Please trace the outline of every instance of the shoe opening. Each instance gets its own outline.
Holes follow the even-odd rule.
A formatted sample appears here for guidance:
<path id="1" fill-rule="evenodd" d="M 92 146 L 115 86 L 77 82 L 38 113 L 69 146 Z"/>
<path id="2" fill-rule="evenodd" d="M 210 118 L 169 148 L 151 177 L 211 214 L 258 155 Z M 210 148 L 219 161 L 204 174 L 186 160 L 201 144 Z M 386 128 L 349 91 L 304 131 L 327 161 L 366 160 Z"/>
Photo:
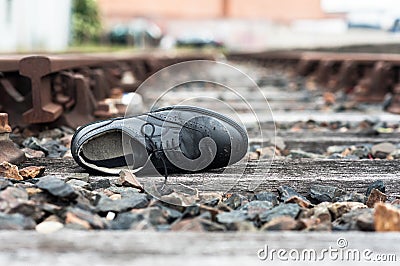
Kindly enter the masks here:
<path id="1" fill-rule="evenodd" d="M 131 169 L 135 169 L 143 166 L 148 159 L 147 149 L 137 140 L 120 131 L 111 131 L 95 136 L 82 145 L 82 149 L 80 155 L 84 160 L 86 162 L 101 168 L 113 168 L 120 169 L 128 167 Z"/>

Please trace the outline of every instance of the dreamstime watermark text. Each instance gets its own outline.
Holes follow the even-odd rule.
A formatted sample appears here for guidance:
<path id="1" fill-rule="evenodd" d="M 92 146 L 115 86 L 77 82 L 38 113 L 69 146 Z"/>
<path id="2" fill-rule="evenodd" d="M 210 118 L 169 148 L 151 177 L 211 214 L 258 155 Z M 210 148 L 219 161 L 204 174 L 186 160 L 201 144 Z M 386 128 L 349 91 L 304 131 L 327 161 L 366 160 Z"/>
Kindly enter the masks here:
<path id="1" fill-rule="evenodd" d="M 278 260 L 283 261 L 322 261 L 326 260 L 337 261 L 360 261 L 383 262 L 394 262 L 398 261 L 398 256 L 395 254 L 381 254 L 376 253 L 370 249 L 356 249 L 348 248 L 349 243 L 346 239 L 341 237 L 336 242 L 336 246 L 329 246 L 320 250 L 312 249 L 286 249 L 282 248 L 278 249 L 270 248 L 267 244 L 262 248 L 257 251 L 258 258 L 263 261 L 274 261 Z"/>

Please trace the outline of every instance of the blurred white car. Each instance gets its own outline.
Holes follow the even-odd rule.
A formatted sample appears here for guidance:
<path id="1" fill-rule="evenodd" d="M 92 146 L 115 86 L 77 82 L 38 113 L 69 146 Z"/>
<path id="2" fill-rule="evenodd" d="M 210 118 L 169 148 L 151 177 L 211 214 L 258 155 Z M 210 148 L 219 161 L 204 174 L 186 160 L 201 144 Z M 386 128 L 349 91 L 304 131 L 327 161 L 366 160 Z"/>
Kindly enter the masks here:
<path id="1" fill-rule="evenodd" d="M 347 18 L 348 28 L 363 28 L 378 29 L 388 31 L 400 31 L 399 18 L 400 20 L 400 12 L 376 11 L 359 11 L 353 12 L 348 13 Z"/>
<path id="2" fill-rule="evenodd" d="M 380 12 L 372 11 L 364 11 L 360 12 L 351 12 L 347 14 L 347 20 L 349 29 L 350 28 L 363 28 L 378 29 L 382 29 L 382 15 Z"/>

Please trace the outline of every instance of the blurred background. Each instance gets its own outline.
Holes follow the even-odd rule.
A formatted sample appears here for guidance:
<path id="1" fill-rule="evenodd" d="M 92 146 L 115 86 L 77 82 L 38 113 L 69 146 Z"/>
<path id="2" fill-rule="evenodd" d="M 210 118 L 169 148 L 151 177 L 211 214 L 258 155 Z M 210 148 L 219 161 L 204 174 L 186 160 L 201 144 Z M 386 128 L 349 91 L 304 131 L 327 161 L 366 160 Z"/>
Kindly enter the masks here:
<path id="1" fill-rule="evenodd" d="M 129 0 L 0 0 L 0 53 L 42 51 L 55 52 L 76 51 L 96 51 L 103 49 L 122 49 L 126 48 L 145 49 L 153 48 L 172 49 L 179 47 L 201 48 L 208 47 L 247 51 L 271 49 L 325 47 L 342 45 L 387 43 L 395 44 L 400 42 L 400 5 L 394 0 L 246 0 Z"/>

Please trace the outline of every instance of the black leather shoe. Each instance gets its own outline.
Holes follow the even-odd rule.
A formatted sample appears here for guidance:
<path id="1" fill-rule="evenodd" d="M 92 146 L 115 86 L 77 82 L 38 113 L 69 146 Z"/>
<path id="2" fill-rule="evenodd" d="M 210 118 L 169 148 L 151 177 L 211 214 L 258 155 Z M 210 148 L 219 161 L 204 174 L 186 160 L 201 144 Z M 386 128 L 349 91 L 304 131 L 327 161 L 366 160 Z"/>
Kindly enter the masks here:
<path id="1" fill-rule="evenodd" d="M 166 176 L 170 173 L 195 172 L 210 169 L 223 167 L 238 162 L 246 155 L 248 144 L 248 139 L 245 129 L 229 118 L 210 110 L 191 106 L 171 106 L 137 116 L 116 118 L 93 123 L 78 128 L 72 139 L 71 148 L 73 157 L 78 164 L 84 168 L 110 174 L 118 174 L 122 169 L 130 168 L 133 172 L 146 173 L 152 172 Z"/>

